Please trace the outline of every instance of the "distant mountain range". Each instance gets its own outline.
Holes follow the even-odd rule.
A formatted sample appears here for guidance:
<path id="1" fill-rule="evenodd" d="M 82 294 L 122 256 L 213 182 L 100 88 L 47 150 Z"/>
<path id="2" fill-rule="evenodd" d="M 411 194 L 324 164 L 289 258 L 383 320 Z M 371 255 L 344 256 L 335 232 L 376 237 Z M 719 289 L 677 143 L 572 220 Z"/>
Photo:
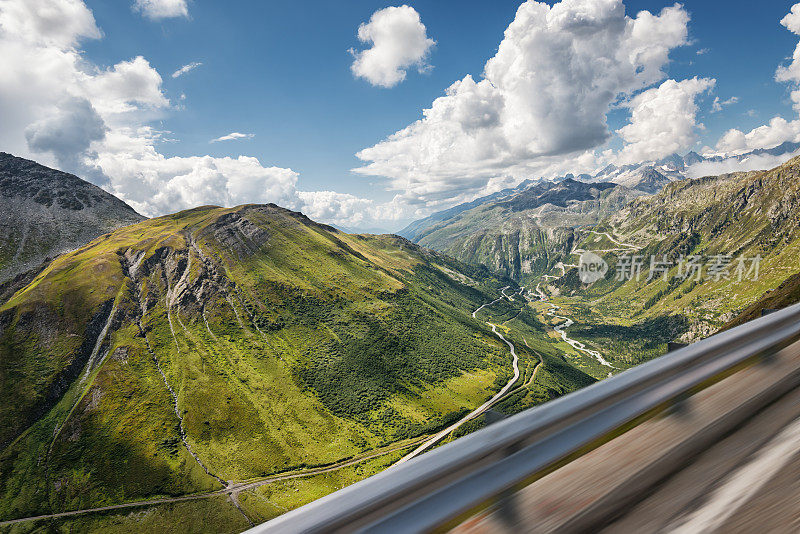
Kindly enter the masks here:
<path id="1" fill-rule="evenodd" d="M 413 234 L 417 243 L 449 255 L 461 261 L 474 264 L 482 264 L 495 271 L 509 276 L 522 283 L 531 276 L 549 270 L 569 251 L 574 241 L 574 228 L 585 225 L 592 225 L 623 207 L 631 200 L 645 193 L 607 182 L 587 183 L 569 177 L 557 182 L 537 182 L 520 190 L 497 196 L 490 200 L 473 203 L 466 209 L 453 210 L 448 218 L 432 217 L 417 225 Z"/>
<path id="2" fill-rule="evenodd" d="M 763 156 L 788 156 L 800 150 L 800 143 L 786 142 L 769 149 L 759 149 L 740 154 L 701 155 L 696 152 L 691 151 L 685 155 L 673 154 L 659 160 L 621 166 L 609 165 L 592 176 L 582 175 L 578 178 L 587 182 L 610 182 L 653 194 L 659 191 L 670 182 L 687 178 L 687 172 L 691 166 L 702 163 L 718 163 L 728 161 L 742 162 L 754 157 Z"/>
<path id="3" fill-rule="evenodd" d="M 573 250 L 561 260 L 565 267 L 540 273 L 539 283 L 542 290 L 583 303 L 591 302 L 595 322 L 604 316 L 617 320 L 647 322 L 666 316 L 680 316 L 688 322 L 682 341 L 693 341 L 707 336 L 719 329 L 757 317 L 763 308 L 779 308 L 797 301 L 800 282 L 800 156 L 768 171 L 740 172 L 681 181 L 670 184 L 656 195 L 636 199 L 592 228 L 578 229 Z M 604 278 L 590 285 L 580 282 L 576 265 L 583 250 L 596 250 L 610 265 Z M 619 278 L 619 261 L 626 254 L 637 254 L 643 259 L 639 277 Z M 679 260 L 694 257 L 700 265 L 699 275 L 680 272 Z M 660 261 L 667 257 L 666 272 L 651 270 L 652 257 Z M 708 270 L 715 264 L 722 267 L 718 276 Z"/>
<path id="4" fill-rule="evenodd" d="M 494 408 L 509 414 L 562 395 L 664 352 L 667 340 L 692 341 L 759 314 L 762 307 L 782 307 L 800 295 L 800 157 L 769 171 L 740 172 L 696 179 L 679 178 L 698 156 L 692 153 L 630 168 L 607 168 L 596 175 L 532 181 L 434 215 L 407 228 L 419 245 L 399 236 L 348 234 L 276 205 L 206 206 L 146 220 L 121 201 L 74 176 L 5 154 L 0 157 L 4 268 L 21 273 L 0 294 L 0 520 L 158 499 L 147 518 L 126 510 L 54 520 L 59 527 L 81 531 L 118 527 L 120 531 L 168 530 L 175 520 L 204 522 L 196 530 L 243 529 L 391 465 L 421 439 L 457 421 L 497 392 L 514 377 L 510 351 L 485 321 L 490 320 L 517 349 L 519 379 Z M 651 275 L 646 261 L 639 280 L 615 278 L 620 256 L 631 252 L 648 256 L 761 257 L 760 278 L 739 280 L 734 275 L 706 281 L 687 279 L 671 266 L 668 279 Z M 582 283 L 575 263 L 589 249 L 609 262 L 605 276 L 591 284 Z M 564 343 L 552 327 L 570 317 L 569 336 L 607 359 Z M 305 475 L 312 469 L 331 469 L 321 476 L 258 486 L 270 477 Z M 247 481 L 233 499 L 204 493 Z M 466 422 L 454 436 L 485 424 L 481 416 Z M 51 233 L 36 227 L 39 216 Z"/>
<path id="5" fill-rule="evenodd" d="M 415 242 L 467 262 L 481 264 L 508 275 L 521 282 L 549 270 L 561 260 L 560 253 L 572 246 L 574 229 L 595 224 L 618 210 L 635 198 L 658 193 L 669 183 L 685 180 L 690 166 L 705 162 L 744 161 L 751 157 L 788 155 L 800 149 L 800 143 L 787 142 L 770 149 L 762 149 L 738 155 L 718 155 L 704 156 L 692 151 L 683 156 L 673 154 L 660 160 L 621 166 L 609 165 L 594 174 L 566 175 L 550 180 L 525 180 L 517 186 L 433 214 L 409 225 L 398 233 Z"/>
<path id="6" fill-rule="evenodd" d="M 73 175 L 45 167 L 35 162 L 0 152 L 0 283 L 6 282 L 18 275 L 40 268 L 45 260 L 81 246 L 101 235 L 122 227 L 145 219 L 124 202 L 101 189 Z"/>

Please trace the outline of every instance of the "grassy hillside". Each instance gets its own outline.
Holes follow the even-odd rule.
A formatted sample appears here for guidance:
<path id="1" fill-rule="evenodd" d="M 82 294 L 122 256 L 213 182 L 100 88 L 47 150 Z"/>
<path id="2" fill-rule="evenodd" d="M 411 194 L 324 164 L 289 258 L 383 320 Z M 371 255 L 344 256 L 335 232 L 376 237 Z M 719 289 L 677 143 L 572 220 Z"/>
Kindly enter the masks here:
<path id="1" fill-rule="evenodd" d="M 470 264 L 482 265 L 511 277 L 520 283 L 526 283 L 547 272 L 568 255 L 575 241 L 575 228 L 595 224 L 604 217 L 621 208 L 630 199 L 643 194 L 610 183 L 588 184 L 571 179 L 560 182 L 537 184 L 528 189 L 503 198 L 486 202 L 436 223 L 415 234 L 415 242 L 445 253 Z"/>
<path id="2" fill-rule="evenodd" d="M 667 341 L 674 339 L 689 342 L 708 336 L 740 316 L 736 324 L 760 314 L 760 309 L 785 306 L 797 300 L 796 280 L 800 267 L 800 159 L 794 159 L 773 170 L 731 174 L 672 183 L 657 195 L 636 200 L 591 230 L 579 232 L 571 262 L 576 263 L 582 250 L 595 250 L 609 262 L 609 269 L 604 278 L 591 285 L 581 284 L 574 266 L 563 275 L 557 270 L 550 271 L 556 279 L 541 280 L 541 287 L 558 297 L 564 306 L 572 306 L 578 323 L 572 331 L 575 337 L 595 347 L 612 348 L 612 355 L 635 362 L 663 353 Z M 617 279 L 622 255 L 640 255 L 643 259 L 640 278 Z M 680 257 L 698 256 L 702 265 L 701 277 L 687 276 L 686 263 L 679 267 Z M 651 270 L 650 259 L 653 255 L 659 261 L 666 257 L 670 264 L 666 273 Z M 709 270 L 714 263 L 728 265 L 718 276 Z M 757 277 L 751 270 L 754 257 L 759 257 Z"/>
<path id="3" fill-rule="evenodd" d="M 510 353 L 483 321 L 505 313 L 520 315 L 512 302 L 474 320 L 470 312 L 499 296 L 497 288 L 514 282 L 497 278 L 484 267 L 470 267 L 394 236 L 348 235 L 273 205 L 232 208 L 202 207 L 128 226 L 58 258 L 0 308 L 0 520 L 222 489 L 228 483 L 331 464 L 435 431 L 486 400 L 512 377 Z M 549 349 L 547 370 L 525 387 L 534 393 L 521 403 L 508 402 L 512 411 L 592 382 Z M 530 333 L 529 346 L 542 348 L 546 327 L 533 319 L 506 331 L 518 346 L 521 362 L 532 370 L 540 356 L 522 340 L 524 326 Z M 241 492 L 238 507 L 257 519 L 284 509 L 286 498 L 257 490 Z M 296 506 L 325 491 L 304 483 L 305 493 L 292 501 Z M 78 530 L 97 524 L 96 519 L 63 520 Z M 226 517 L 230 501 L 221 500 L 212 516 Z M 371 473 L 366 467 L 352 472 L 350 482 Z M 109 521 L 122 521 L 123 515 L 108 514 Z"/>

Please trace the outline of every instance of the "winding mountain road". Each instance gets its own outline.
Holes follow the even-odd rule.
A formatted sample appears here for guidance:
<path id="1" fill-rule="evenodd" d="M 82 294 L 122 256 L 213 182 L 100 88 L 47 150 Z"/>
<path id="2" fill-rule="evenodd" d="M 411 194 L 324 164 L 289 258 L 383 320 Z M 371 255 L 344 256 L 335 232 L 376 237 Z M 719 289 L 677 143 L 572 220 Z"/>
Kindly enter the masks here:
<path id="1" fill-rule="evenodd" d="M 515 382 L 519 379 L 520 373 L 518 363 L 518 356 L 515 350 L 515 346 L 509 341 L 497 330 L 496 325 L 487 321 L 493 332 L 497 336 L 508 345 L 513 358 L 512 364 L 514 372 L 513 376 L 503 387 L 500 391 L 480 406 L 455 423 L 449 426 L 425 441 L 418 447 L 408 454 L 399 460 L 394 465 L 403 463 L 413 458 L 428 449 L 467 422 L 482 414 L 501 399 L 511 388 Z M 482 305 L 472 313 L 473 318 L 476 318 L 476 314 L 483 309 L 498 302 L 504 298 L 513 301 L 513 297 L 505 294 L 509 286 L 500 289 L 503 296 L 489 303 Z"/>
<path id="2" fill-rule="evenodd" d="M 232 483 L 222 489 L 209 492 L 192 494 L 175 497 L 167 497 L 78 510 L 0 521 L 0 527 L 10 526 L 14 524 L 41 520 L 56 519 L 100 512 L 119 511 L 127 509 L 196 500 L 226 495 L 232 496 L 241 492 L 258 488 L 258 487 L 276 482 L 312 476 L 335 471 L 347 467 L 394 452 L 412 447 L 422 440 L 417 440 L 402 445 L 385 449 L 323 467 L 310 469 L 306 471 L 280 474 L 249 482 Z"/>
<path id="3" fill-rule="evenodd" d="M 254 481 L 235 483 L 228 482 L 224 488 L 216 491 L 172 497 L 167 497 L 71 511 L 0 521 L 0 527 L 21 523 L 42 520 L 63 518 L 93 513 L 120 511 L 128 509 L 195 500 L 227 495 L 237 505 L 236 495 L 241 492 L 254 489 L 271 483 L 331 472 L 368 460 L 420 444 L 417 448 L 394 464 L 402 463 L 424 451 L 466 422 L 483 413 L 505 395 L 520 377 L 518 358 L 514 345 L 503 336 L 494 324 L 487 322 L 495 335 L 507 344 L 513 357 L 514 375 L 504 387 L 490 399 L 453 425 L 429 438 L 424 438 L 402 445 L 378 451 L 356 458 L 339 462 L 329 466 L 311 469 L 301 472 L 281 474 Z M 513 301 L 513 297 L 505 294 L 509 286 L 501 288 L 502 297 L 478 307 L 472 314 L 473 318 L 481 310 L 504 299 Z"/>
<path id="4" fill-rule="evenodd" d="M 588 230 L 588 232 L 598 235 L 602 235 L 606 237 L 613 243 L 622 247 L 633 249 L 639 249 L 635 245 L 621 242 L 612 236 L 607 232 L 598 232 L 594 230 Z"/>
<path id="5" fill-rule="evenodd" d="M 569 254 L 579 256 L 586 252 L 600 253 L 615 252 L 634 252 L 639 250 L 639 247 L 632 244 L 622 242 L 613 237 L 609 232 L 598 232 L 594 230 L 587 230 L 588 233 L 604 236 L 620 248 L 598 249 L 588 250 L 580 249 L 575 246 Z M 576 265 L 563 264 L 562 269 L 563 271 L 563 266 L 568 266 L 579 267 Z"/>

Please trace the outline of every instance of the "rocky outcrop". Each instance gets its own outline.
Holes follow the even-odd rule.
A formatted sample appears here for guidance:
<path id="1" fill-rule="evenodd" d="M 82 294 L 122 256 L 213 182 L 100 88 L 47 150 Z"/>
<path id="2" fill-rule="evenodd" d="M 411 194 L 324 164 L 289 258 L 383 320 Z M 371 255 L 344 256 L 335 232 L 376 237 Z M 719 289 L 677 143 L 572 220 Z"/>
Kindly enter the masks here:
<path id="1" fill-rule="evenodd" d="M 620 209 L 632 199 L 644 194 L 612 183 L 586 183 L 568 177 L 560 182 L 536 183 L 507 197 L 471 208 L 422 232 L 417 239 L 419 244 L 447 254 L 463 262 L 482 265 L 519 281 L 548 271 L 561 261 L 566 261 L 575 242 L 575 228 L 595 224 L 604 217 Z"/>
<path id="2" fill-rule="evenodd" d="M 0 284 L 9 281 L 19 275 L 32 270 L 36 271 L 47 259 L 82 246 L 97 237 L 121 227 L 145 219 L 121 200 L 76 176 L 46 167 L 31 161 L 0 152 L 0 261 Z"/>

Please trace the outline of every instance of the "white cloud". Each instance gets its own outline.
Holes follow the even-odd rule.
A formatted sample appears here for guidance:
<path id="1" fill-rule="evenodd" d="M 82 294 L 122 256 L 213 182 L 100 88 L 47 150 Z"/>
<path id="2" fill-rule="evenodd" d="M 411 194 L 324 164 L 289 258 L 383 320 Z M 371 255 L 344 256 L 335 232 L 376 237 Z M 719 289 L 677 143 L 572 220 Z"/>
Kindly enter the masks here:
<path id="1" fill-rule="evenodd" d="M 391 219 L 390 214 L 379 213 L 372 200 L 358 197 L 354 195 L 329 191 L 317 191 L 309 192 L 299 191 L 298 196 L 302 204 L 302 211 L 313 220 L 332 221 L 338 224 L 353 226 L 358 226 L 370 223 L 378 219 Z"/>
<path id="2" fill-rule="evenodd" d="M 788 121 L 781 117 L 773 117 L 769 123 L 756 128 L 747 133 L 734 129 L 728 130 L 718 142 L 716 148 L 719 152 L 742 153 L 761 148 L 770 148 L 778 145 L 786 141 L 800 142 L 800 120 Z"/>
<path id="3" fill-rule="evenodd" d="M 188 17 L 188 8 L 186 0 L 135 0 L 133 6 L 134 10 L 140 12 L 146 17 L 152 20 L 159 20 L 167 18 L 184 17 Z"/>
<path id="4" fill-rule="evenodd" d="M 170 105 L 161 89 L 161 77 L 141 56 L 103 70 L 85 60 L 77 46 L 82 40 L 99 38 L 102 34 L 95 24 L 92 14 L 83 3 L 75 0 L 1 0 L 0 5 L 0 55 L 3 59 L 3 67 L 0 71 L 0 115 L 3 119 L 3 126 L 0 130 L 0 146 L 17 154 L 31 154 L 34 147 L 41 148 L 49 145 L 40 134 L 44 130 L 54 131 L 74 120 L 81 122 L 78 116 L 89 117 L 87 110 L 92 109 L 107 127 L 139 117 L 156 114 Z M 53 157 L 45 162 L 66 161 L 64 152 L 56 150 Z M 33 147 L 28 145 L 28 136 L 33 142 Z"/>
<path id="5" fill-rule="evenodd" d="M 379 205 L 370 200 L 347 194 L 330 191 L 302 191 L 297 188 L 299 175 L 291 169 L 262 165 L 257 158 L 244 156 L 238 158 L 205 156 L 183 157 L 167 157 L 157 151 L 156 145 L 161 140 L 160 133 L 148 127 L 122 128 L 108 133 L 105 140 L 100 144 L 94 162 L 110 180 L 106 188 L 145 215 L 154 216 L 202 205 L 232 206 L 248 203 L 274 203 L 288 208 L 302 211 L 314 220 L 347 226 L 375 225 L 376 221 L 398 218 L 399 214 L 390 209 L 391 203 Z"/>
<path id="6" fill-rule="evenodd" d="M 177 78 L 191 71 L 200 66 L 202 66 L 202 62 L 192 62 L 185 65 L 180 68 L 171 74 L 171 78 Z"/>
<path id="7" fill-rule="evenodd" d="M 211 140 L 210 143 L 214 143 L 224 141 L 253 138 L 256 134 L 248 134 L 237 132 L 234 132 Z"/>
<path id="8" fill-rule="evenodd" d="M 564 0 L 552 6 L 531 0 L 521 4 L 496 53 L 486 64 L 483 78 L 476 81 L 469 75 L 456 82 L 424 112 L 422 118 L 375 145 L 356 154 L 365 164 L 354 172 L 386 177 L 407 202 L 422 202 L 430 206 L 451 202 L 485 191 L 490 179 L 518 179 L 570 167 L 577 172 L 597 159 L 589 151 L 601 145 L 610 137 L 605 116 L 617 98 L 632 94 L 661 80 L 670 50 L 687 43 L 688 14 L 678 5 L 665 8 L 658 16 L 643 10 L 635 18 L 627 17 L 621 0 Z"/>
<path id="9" fill-rule="evenodd" d="M 365 44 L 373 44 L 370 48 L 359 51 L 350 50 L 355 57 L 351 69 L 355 76 L 364 78 L 373 85 L 390 88 L 405 80 L 407 68 L 416 67 L 420 72 L 428 69 L 427 59 L 431 48 L 435 45 L 435 41 L 427 37 L 426 29 L 415 9 L 406 5 L 398 7 L 389 7 L 374 12 L 368 23 L 362 23 L 358 30 L 358 39 Z"/>
<path id="10" fill-rule="evenodd" d="M 143 214 L 153 216 L 201 205 L 212 204 L 230 206 L 246 203 L 273 202 L 284 205 L 294 205 L 296 200 L 296 184 L 298 175 L 290 169 L 262 166 L 256 158 L 241 156 L 235 159 L 228 157 L 217 158 L 209 156 L 183 157 L 167 157 L 156 150 L 157 135 L 151 130 L 119 130 L 108 134 L 109 140 L 100 149 L 96 163 L 110 179 L 110 190 L 122 198 Z"/>
<path id="11" fill-rule="evenodd" d="M 123 61 L 104 71 L 99 71 L 87 77 L 83 81 L 84 89 L 94 105 L 101 114 L 108 115 L 139 111 L 153 110 L 167 107 L 169 103 L 161 88 L 162 79 L 159 73 L 141 55 L 129 61 Z"/>
<path id="12" fill-rule="evenodd" d="M 749 156 L 741 160 L 734 158 L 728 158 L 717 162 L 711 161 L 701 162 L 688 167 L 686 173 L 688 177 L 693 178 L 708 176 L 714 176 L 727 173 L 758 170 L 771 169 L 784 163 L 794 157 L 800 155 L 800 149 L 790 154 L 786 154 L 778 156 L 774 156 L 767 154 Z"/>
<path id="13" fill-rule="evenodd" d="M 794 50 L 791 63 L 786 66 L 780 65 L 776 71 L 776 80 L 780 82 L 787 82 L 793 84 L 794 88 L 791 93 L 791 98 L 794 103 L 794 108 L 800 112 L 800 89 L 797 88 L 800 83 L 800 41 Z M 781 20 L 781 24 L 793 33 L 800 35 L 800 3 L 793 5 L 791 11 Z"/>
<path id="14" fill-rule="evenodd" d="M 23 2 L 15 0 L 0 0 L 0 29 L 5 36 L 36 45 L 52 46 L 62 49 L 68 49 L 75 46 L 81 39 L 89 38 L 96 39 L 101 37 L 101 33 L 90 10 L 79 0 L 27 0 Z"/>
<path id="15" fill-rule="evenodd" d="M 720 152 L 743 152 L 761 148 L 769 148 L 787 141 L 795 142 L 800 141 L 800 119 L 788 120 L 776 116 L 771 119 L 769 123 L 758 127 L 746 133 L 738 129 L 732 129 L 726 132 L 717 143 L 716 150 Z M 790 97 L 794 104 L 794 109 L 800 112 L 800 41 L 793 52 L 792 61 L 787 65 L 781 65 L 777 68 L 775 76 L 776 81 L 790 84 Z M 794 34 L 800 35 L 800 3 L 793 5 L 789 13 L 779 22 Z"/>
<path id="16" fill-rule="evenodd" d="M 702 55 L 706 54 L 711 51 L 710 50 L 709 48 L 700 48 L 702 49 L 698 49 L 696 53 L 698 55 Z"/>
<path id="17" fill-rule="evenodd" d="M 86 159 L 92 143 L 103 140 L 108 129 L 103 120 L 92 106 L 88 100 L 73 97 L 69 97 L 59 103 L 54 113 L 28 126 L 25 130 L 26 139 L 31 150 L 38 153 L 49 152 L 54 156 L 60 167 L 79 172 L 84 176 L 91 175 L 97 181 L 103 182 L 104 178 L 91 163 L 88 163 Z"/>
<path id="18" fill-rule="evenodd" d="M 330 192 L 305 192 L 297 189 L 298 174 L 290 169 L 262 165 L 256 158 L 241 156 L 237 158 L 204 156 L 168 157 L 159 152 L 158 145 L 171 140 L 148 124 L 171 108 L 162 88 L 162 77 L 143 56 L 122 61 L 106 69 L 86 61 L 78 47 L 82 40 L 102 37 L 91 13 L 82 2 L 75 0 L 0 0 L 0 56 L 4 59 L 0 73 L 0 145 L 4 150 L 76 173 L 123 199 L 145 215 L 154 216 L 204 204 L 232 205 L 255 202 L 274 202 L 293 209 L 307 210 L 336 224 L 357 225 L 362 221 L 371 222 L 384 212 L 382 207 L 354 196 Z M 252 135 L 234 132 L 225 138 L 235 139 Z"/>
<path id="19" fill-rule="evenodd" d="M 725 100 L 720 100 L 719 96 L 715 98 L 712 105 L 711 113 L 716 113 L 721 111 L 724 107 L 738 103 L 739 99 L 736 95 Z"/>
<path id="20" fill-rule="evenodd" d="M 617 132 L 626 144 L 619 153 L 618 160 L 622 164 L 658 159 L 670 154 L 687 150 L 697 141 L 697 128 L 703 126 L 695 121 L 698 107 L 695 101 L 698 96 L 714 87 L 716 80 L 696 77 L 678 82 L 670 79 L 663 82 L 660 86 L 641 92 L 625 105 L 631 112 L 631 121 Z"/>
<path id="21" fill-rule="evenodd" d="M 792 6 L 789 13 L 781 20 L 781 24 L 794 33 L 800 35 L 800 3 L 799 3 Z"/>

